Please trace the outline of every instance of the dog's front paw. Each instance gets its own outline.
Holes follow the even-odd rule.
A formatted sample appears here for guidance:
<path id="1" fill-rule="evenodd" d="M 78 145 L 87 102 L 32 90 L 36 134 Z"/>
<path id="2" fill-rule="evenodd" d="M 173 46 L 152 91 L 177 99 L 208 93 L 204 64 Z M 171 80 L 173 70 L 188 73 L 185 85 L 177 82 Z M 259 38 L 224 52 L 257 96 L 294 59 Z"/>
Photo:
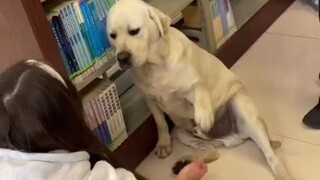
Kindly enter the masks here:
<path id="1" fill-rule="evenodd" d="M 213 112 L 211 108 L 196 108 L 195 111 L 195 123 L 200 127 L 201 131 L 206 132 L 208 132 L 212 127 L 214 123 L 214 116 Z"/>
<path id="2" fill-rule="evenodd" d="M 161 158 L 165 158 L 170 155 L 172 151 L 172 147 L 171 140 L 170 136 L 166 137 L 161 137 L 158 141 L 157 145 L 156 146 L 156 152 L 155 152 L 158 157 Z"/>

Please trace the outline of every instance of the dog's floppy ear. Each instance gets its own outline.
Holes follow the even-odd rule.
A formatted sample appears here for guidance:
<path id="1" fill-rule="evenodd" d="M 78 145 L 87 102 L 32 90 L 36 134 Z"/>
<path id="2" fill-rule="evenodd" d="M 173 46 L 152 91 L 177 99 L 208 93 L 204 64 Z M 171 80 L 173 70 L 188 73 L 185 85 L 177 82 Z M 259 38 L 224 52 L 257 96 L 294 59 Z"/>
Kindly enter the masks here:
<path id="1" fill-rule="evenodd" d="M 148 11 L 150 18 L 154 21 L 158 28 L 161 36 L 165 36 L 164 35 L 169 28 L 171 23 L 171 18 L 159 10 L 151 6 L 148 9 Z"/>

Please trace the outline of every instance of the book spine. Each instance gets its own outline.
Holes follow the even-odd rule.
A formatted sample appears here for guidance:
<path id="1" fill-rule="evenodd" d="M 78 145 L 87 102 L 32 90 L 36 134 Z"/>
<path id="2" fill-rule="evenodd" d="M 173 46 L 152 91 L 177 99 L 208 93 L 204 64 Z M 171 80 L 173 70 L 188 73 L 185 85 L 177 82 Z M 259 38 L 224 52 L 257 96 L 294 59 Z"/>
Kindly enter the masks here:
<path id="1" fill-rule="evenodd" d="M 113 85 L 113 93 L 116 107 L 119 119 L 119 123 L 121 128 L 121 132 L 125 131 L 123 132 L 127 133 L 126 127 L 123 115 L 121 106 L 119 96 L 117 92 L 117 90 L 114 82 Z"/>
<path id="2" fill-rule="evenodd" d="M 92 25 L 89 20 L 89 16 L 87 7 L 86 6 L 86 2 L 84 1 L 80 1 L 80 7 L 81 11 L 83 14 L 84 21 L 85 27 L 86 28 L 90 38 L 92 42 L 92 47 L 94 51 L 94 57 L 97 58 L 99 57 L 99 49 L 97 40 L 94 33 L 94 27 L 92 27 Z"/>
<path id="3" fill-rule="evenodd" d="M 93 4 L 92 0 L 90 0 L 85 3 L 88 16 L 89 23 L 90 23 L 93 29 L 92 28 L 98 47 L 98 52 L 99 58 L 104 52 L 104 48 L 102 42 L 103 42 L 100 36 L 99 30 L 99 26 L 96 22 L 97 17 L 94 4 Z"/>
<path id="4" fill-rule="evenodd" d="M 105 97 L 105 91 L 103 91 L 99 96 L 101 104 L 102 104 L 103 111 L 106 117 L 107 125 L 108 125 L 108 129 L 110 133 L 112 144 L 115 137 L 115 133 L 113 128 L 111 124 L 111 115 L 109 111 L 109 108 L 107 104 L 107 99 Z"/>
<path id="5" fill-rule="evenodd" d="M 103 140 L 101 132 L 99 128 L 99 126 L 96 120 L 92 107 L 90 103 L 88 103 L 87 106 L 88 113 L 88 117 L 90 118 L 89 120 L 91 123 L 93 127 L 94 131 L 97 136 L 97 137 L 103 144 Z"/>
<path id="6" fill-rule="evenodd" d="M 94 0 L 97 1 L 98 7 L 100 7 L 100 18 L 101 16 L 100 23 L 102 33 L 102 37 L 105 45 L 105 47 L 107 50 L 110 46 L 110 44 L 107 37 L 107 31 L 106 27 L 107 15 L 107 9 L 102 1 L 103 0 Z"/>
<path id="7" fill-rule="evenodd" d="M 234 31 L 238 28 L 236 26 L 234 17 L 232 8 L 229 0 L 225 0 L 227 5 L 226 8 L 227 6 L 227 15 L 228 27 L 230 31 Z"/>
<path id="8" fill-rule="evenodd" d="M 117 99 L 117 91 L 114 83 L 113 82 L 111 86 L 112 88 L 112 97 L 113 101 L 112 102 L 112 107 L 116 116 L 116 121 L 115 123 L 118 130 L 117 131 L 117 137 L 114 144 L 114 148 L 115 148 L 119 147 L 122 143 L 127 137 L 127 133 L 126 128 L 123 117 L 120 105 L 120 103 Z"/>
<path id="9" fill-rule="evenodd" d="M 107 143 L 109 147 L 112 143 L 111 135 L 110 134 L 107 123 L 107 118 L 103 112 L 103 110 L 101 102 L 99 96 L 95 97 L 95 99 L 97 106 L 98 113 L 100 114 L 102 125 L 103 123 L 103 127 L 106 134 L 107 142 Z"/>
<path id="10" fill-rule="evenodd" d="M 86 77 L 93 73 L 93 71 L 90 67 L 92 64 L 90 53 L 88 49 L 87 44 L 83 36 L 79 26 L 79 22 L 76 17 L 76 13 L 72 4 L 71 3 L 69 7 L 72 15 L 73 21 L 74 22 L 73 24 L 76 35 L 77 38 L 79 39 L 82 52 L 85 65 L 84 71 L 83 73 L 85 77 Z"/>
<path id="11" fill-rule="evenodd" d="M 99 129 L 101 133 L 103 141 L 103 143 L 107 145 L 108 143 L 107 137 L 107 133 L 105 131 L 102 121 L 100 114 L 98 110 L 98 109 L 95 99 L 92 99 L 91 101 L 91 105 L 98 124 Z"/>
<path id="12" fill-rule="evenodd" d="M 92 124 L 90 120 L 88 109 L 87 105 L 85 105 L 83 106 L 84 110 L 85 121 L 89 129 L 92 131 L 94 130 L 94 126 Z"/>
<path id="13" fill-rule="evenodd" d="M 79 69 L 78 65 L 76 62 L 74 53 L 69 40 L 67 36 L 66 30 L 65 29 L 63 25 L 62 19 L 62 15 L 60 14 L 57 18 L 55 22 L 56 24 L 58 34 L 61 38 L 62 44 L 67 56 L 68 60 L 69 67 L 71 68 L 71 72 L 74 73 L 78 71 Z"/>
<path id="14" fill-rule="evenodd" d="M 116 112 L 115 103 L 114 105 L 113 94 L 112 87 L 110 84 L 108 91 L 109 109 L 110 107 L 111 114 L 113 118 L 112 121 L 114 123 L 112 123 L 115 130 L 116 138 L 117 139 L 120 133 L 120 129 L 118 123 L 118 118 Z"/>
<path id="15" fill-rule="evenodd" d="M 81 61 L 80 62 L 79 52 L 77 48 L 74 40 L 73 37 L 70 24 L 69 21 L 69 17 L 66 11 L 65 7 L 60 10 L 61 19 L 63 24 L 64 29 L 66 30 L 66 34 L 69 41 L 72 49 L 74 53 L 75 57 L 75 59 L 73 59 L 77 62 L 74 62 L 74 64 L 78 64 L 78 67 L 77 72 L 84 67 L 83 66 L 83 65 Z"/>
<path id="16" fill-rule="evenodd" d="M 105 91 L 104 89 L 104 96 L 107 108 L 107 110 L 110 115 L 110 120 L 108 124 L 111 130 L 112 136 L 111 134 L 112 138 L 113 143 L 114 141 L 117 137 L 117 130 L 114 123 L 115 119 L 114 113 L 113 113 L 110 101 L 110 98 L 109 93 L 111 88 L 110 87 L 109 85 L 108 87 Z"/>
<path id="17" fill-rule="evenodd" d="M 84 23 L 84 20 L 83 15 L 80 9 L 79 3 L 78 2 L 74 2 L 73 4 L 76 16 L 78 20 L 79 25 L 81 32 L 81 33 L 83 36 L 87 45 L 88 50 L 90 55 L 90 60 L 92 64 L 94 57 L 94 53 L 92 47 L 93 47 L 92 42 L 89 35 Z"/>
<path id="18" fill-rule="evenodd" d="M 85 68 L 89 68 L 87 67 L 91 65 L 91 63 L 90 54 L 89 54 L 87 46 L 83 36 L 82 36 L 78 21 L 76 17 L 76 15 L 72 4 L 71 3 L 68 7 L 68 9 L 72 19 L 72 24 L 75 35 L 75 36 L 79 42 L 81 51 L 83 56 L 84 62 L 86 66 Z"/>
<path id="19" fill-rule="evenodd" d="M 117 135 L 118 137 L 121 132 L 122 130 L 120 123 L 120 117 L 117 110 L 114 91 L 113 87 L 114 85 L 113 83 L 110 85 L 111 87 L 109 94 L 110 92 L 110 96 L 111 106 L 115 117 L 115 121 L 114 123 L 117 130 Z"/>
<path id="20" fill-rule="evenodd" d="M 222 27 L 223 31 L 223 35 L 225 36 L 228 35 L 229 31 L 228 23 L 227 18 L 227 5 L 225 0 L 217 0 L 219 10 L 221 18 Z"/>
<path id="21" fill-rule="evenodd" d="M 75 27 L 73 17 L 70 7 L 73 5 L 69 4 L 64 9 L 67 19 L 68 25 L 70 28 L 71 37 L 74 43 L 76 51 L 77 51 L 78 55 L 78 62 L 81 66 L 81 68 L 79 72 L 78 71 L 78 76 L 79 76 L 83 79 L 89 75 L 90 74 L 86 71 L 85 70 L 87 65 L 86 63 L 84 51 L 83 51 L 80 39 L 77 35 L 77 33 Z"/>
<path id="22" fill-rule="evenodd" d="M 59 53 L 62 59 L 63 63 L 69 77 L 72 73 L 68 63 L 68 60 L 65 53 L 61 42 L 60 37 L 59 37 L 57 32 L 55 22 L 54 24 L 55 19 L 54 18 L 50 20 L 49 19 L 49 24 L 55 39 L 58 47 Z"/>
<path id="23" fill-rule="evenodd" d="M 215 40 L 217 44 L 217 47 L 220 42 L 223 36 L 223 32 L 222 28 L 221 19 L 218 6 L 217 1 L 213 0 L 215 1 L 212 1 L 211 6 L 212 15 L 213 23 L 213 29 L 215 37 Z"/>
<path id="24" fill-rule="evenodd" d="M 75 56 L 75 60 L 78 65 L 78 71 L 82 68 L 82 64 L 80 63 L 79 62 L 79 55 L 74 42 L 71 31 L 71 27 L 69 26 L 68 17 L 68 16 L 65 11 L 65 7 L 63 8 L 59 11 L 59 13 L 61 16 L 62 23 L 66 33 L 68 41 L 70 42 L 70 44 Z"/>

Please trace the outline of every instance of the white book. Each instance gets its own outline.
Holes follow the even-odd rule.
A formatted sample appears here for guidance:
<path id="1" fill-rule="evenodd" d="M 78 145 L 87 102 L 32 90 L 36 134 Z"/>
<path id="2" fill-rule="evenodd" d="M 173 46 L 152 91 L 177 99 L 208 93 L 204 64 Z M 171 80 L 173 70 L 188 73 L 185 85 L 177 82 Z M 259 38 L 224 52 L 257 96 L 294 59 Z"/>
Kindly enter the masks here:
<path id="1" fill-rule="evenodd" d="M 236 27 L 234 16 L 233 12 L 232 7 L 229 0 L 227 0 L 228 4 L 227 3 L 228 7 L 228 11 L 226 15 L 228 23 L 228 27 L 229 27 L 230 34 L 234 34 L 232 33 L 235 32 L 237 28 Z"/>
<path id="2" fill-rule="evenodd" d="M 117 136 L 117 132 L 114 122 L 114 114 L 111 108 L 110 98 L 109 93 L 111 88 L 110 87 L 109 85 L 108 88 L 105 90 L 104 90 L 103 94 L 105 101 L 108 113 L 110 114 L 110 119 L 108 123 L 108 125 L 110 128 L 111 132 L 110 132 L 112 139 L 113 142 L 115 140 Z"/>
<path id="3" fill-rule="evenodd" d="M 111 141 L 113 141 L 116 137 L 115 131 L 112 124 L 112 119 L 111 114 L 109 110 L 108 101 L 106 97 L 105 96 L 105 91 L 107 90 L 105 90 L 99 95 L 102 106 L 104 113 L 106 116 L 106 121 L 108 128 L 111 138 Z M 113 142 L 112 143 L 113 145 Z"/>
<path id="4" fill-rule="evenodd" d="M 116 139 L 117 139 L 120 133 L 120 129 L 118 123 L 118 119 L 116 111 L 115 103 L 114 101 L 112 87 L 112 82 L 109 87 L 108 93 L 110 106 L 110 111 L 112 111 L 113 117 L 113 123 L 116 133 L 116 137 L 117 135 Z"/>
<path id="5" fill-rule="evenodd" d="M 128 136 L 124 120 L 120 104 L 116 87 L 114 83 L 112 83 L 111 88 L 112 86 L 113 104 L 113 108 L 114 108 L 117 119 L 117 122 L 116 122 L 119 132 L 118 136 L 114 144 L 115 148 L 119 147 L 124 141 Z"/>

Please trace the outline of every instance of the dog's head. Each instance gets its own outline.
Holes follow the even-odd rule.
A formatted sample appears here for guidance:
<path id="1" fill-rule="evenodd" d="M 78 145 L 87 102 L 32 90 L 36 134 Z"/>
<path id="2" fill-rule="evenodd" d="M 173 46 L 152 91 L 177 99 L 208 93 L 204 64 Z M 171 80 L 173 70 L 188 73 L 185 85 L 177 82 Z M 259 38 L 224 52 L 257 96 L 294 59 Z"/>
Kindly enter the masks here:
<path id="1" fill-rule="evenodd" d="M 149 47 L 154 43 L 158 41 L 160 38 L 164 37 L 170 25 L 171 19 L 166 15 L 157 9 L 151 6 L 140 0 L 120 0 L 111 8 L 108 15 L 107 26 L 107 30 L 109 39 L 111 43 L 116 49 L 116 56 L 121 68 L 139 67 L 146 63 L 148 58 Z"/>

